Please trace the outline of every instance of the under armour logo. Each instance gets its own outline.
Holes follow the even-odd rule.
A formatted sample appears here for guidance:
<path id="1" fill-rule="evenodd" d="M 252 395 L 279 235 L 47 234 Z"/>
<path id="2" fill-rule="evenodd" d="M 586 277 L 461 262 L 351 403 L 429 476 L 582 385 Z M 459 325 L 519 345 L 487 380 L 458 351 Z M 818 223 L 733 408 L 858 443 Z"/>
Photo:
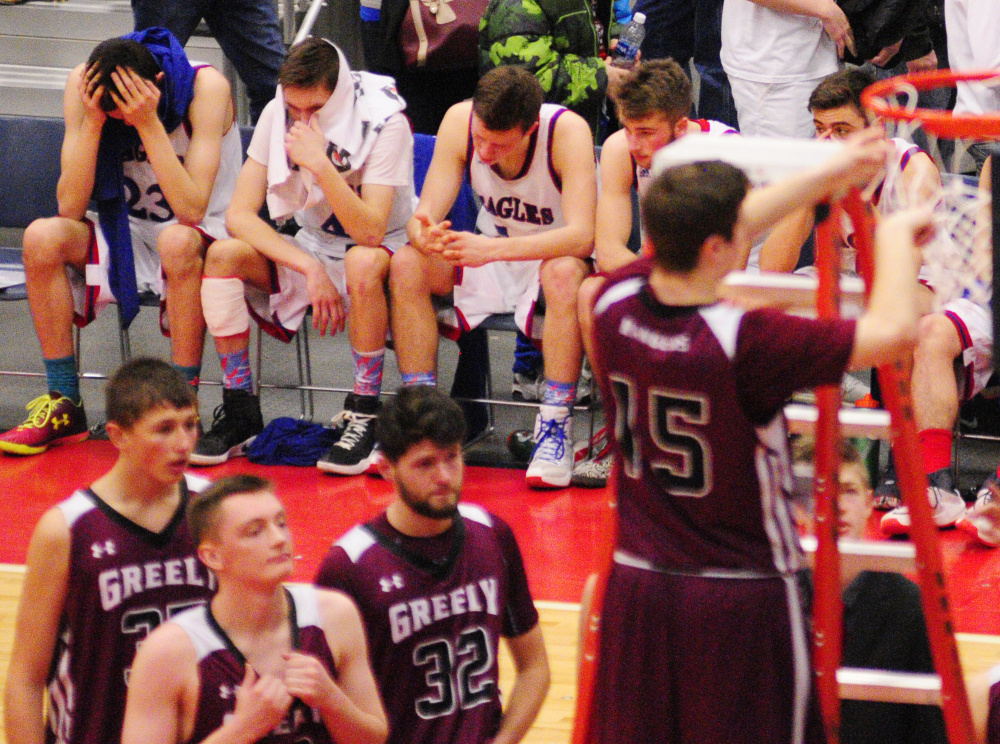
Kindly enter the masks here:
<path id="1" fill-rule="evenodd" d="M 404 586 L 404 582 L 402 576 L 396 572 L 391 578 L 387 577 L 383 577 L 380 579 L 380 583 L 382 591 L 387 593 L 394 589 L 402 589 Z"/>
<path id="2" fill-rule="evenodd" d="M 59 428 L 62 426 L 66 426 L 70 424 L 70 418 L 68 413 L 65 413 L 60 416 L 56 416 L 51 419 L 51 425 L 54 430 Z"/>
<path id="3" fill-rule="evenodd" d="M 228 699 L 236 695 L 236 687 L 223 684 L 219 686 L 219 697 L 224 700 Z"/>
<path id="4" fill-rule="evenodd" d="M 93 543 L 91 547 L 92 554 L 95 559 L 100 559 L 105 556 L 111 556 L 116 554 L 116 546 L 112 540 L 106 540 L 103 545 L 97 542 Z"/>

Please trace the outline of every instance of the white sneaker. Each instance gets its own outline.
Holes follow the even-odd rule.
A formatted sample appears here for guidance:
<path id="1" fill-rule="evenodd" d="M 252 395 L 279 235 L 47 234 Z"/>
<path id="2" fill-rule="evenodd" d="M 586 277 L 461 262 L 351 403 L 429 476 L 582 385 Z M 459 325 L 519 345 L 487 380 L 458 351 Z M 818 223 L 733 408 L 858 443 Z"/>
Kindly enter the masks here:
<path id="1" fill-rule="evenodd" d="M 965 515 L 958 521 L 956 526 L 974 537 L 980 542 L 990 547 L 1000 547 L 1000 504 L 997 499 L 1000 495 L 1000 480 L 995 473 L 990 475 L 977 492 L 977 499 L 974 505 L 966 510 Z"/>
<path id="2" fill-rule="evenodd" d="M 535 421 L 534 432 L 535 447 L 526 474 L 526 482 L 529 487 L 541 489 L 564 488 L 571 483 L 574 458 L 572 443 L 572 417 L 568 408 L 558 406 L 542 405 Z"/>
<path id="3" fill-rule="evenodd" d="M 952 527 L 965 515 L 966 507 L 964 500 L 952 484 L 950 473 L 946 469 L 929 475 L 928 498 L 933 511 L 934 522 L 940 528 Z M 881 520 L 882 531 L 889 535 L 897 535 L 908 534 L 911 522 L 907 506 L 900 506 L 886 513 Z"/>

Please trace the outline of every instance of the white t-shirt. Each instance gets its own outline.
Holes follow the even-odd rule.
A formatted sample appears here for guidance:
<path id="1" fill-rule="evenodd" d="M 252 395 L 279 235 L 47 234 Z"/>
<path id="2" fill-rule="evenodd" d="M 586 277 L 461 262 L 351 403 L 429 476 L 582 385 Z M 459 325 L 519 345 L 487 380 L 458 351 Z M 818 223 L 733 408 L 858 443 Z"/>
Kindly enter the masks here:
<path id="1" fill-rule="evenodd" d="M 949 63 L 953 70 L 975 70 L 1000 68 L 1000 5 L 994 0 L 945 0 L 945 13 Z M 1000 87 L 988 88 L 980 84 L 969 84 L 959 83 L 957 87 L 957 98 L 954 113 L 977 114 L 1000 110 Z"/>
<path id="2" fill-rule="evenodd" d="M 389 218 L 384 242 L 391 247 L 406 244 L 405 228 L 415 209 L 416 199 L 413 176 L 413 137 L 408 121 L 402 113 L 396 113 L 387 120 L 362 167 L 348 174 L 345 181 L 359 195 L 363 184 L 390 186 L 397 188 Z M 339 239 L 348 237 L 337 221 L 329 204 L 324 201 L 309 209 L 296 212 L 295 219 L 301 227 L 324 232 L 332 238 Z M 262 115 L 247 151 L 249 157 L 261 164 L 267 165 L 272 116 Z"/>
<path id="3" fill-rule="evenodd" d="M 835 42 L 824 32 L 821 20 L 810 16 L 774 11 L 756 4 L 750 0 L 725 0 L 723 8 L 721 61 L 728 75 L 755 82 L 778 83 L 822 78 L 838 70 L 838 59 Z"/>

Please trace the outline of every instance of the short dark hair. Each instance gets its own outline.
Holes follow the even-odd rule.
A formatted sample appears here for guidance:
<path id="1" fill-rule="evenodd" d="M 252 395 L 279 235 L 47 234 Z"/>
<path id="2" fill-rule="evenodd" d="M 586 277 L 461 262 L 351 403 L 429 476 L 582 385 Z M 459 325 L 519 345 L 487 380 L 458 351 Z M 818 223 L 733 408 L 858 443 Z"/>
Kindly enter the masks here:
<path id="1" fill-rule="evenodd" d="M 669 58 L 639 62 L 627 73 L 611 93 L 619 117 L 630 120 L 640 119 L 656 113 L 662 113 L 674 122 L 690 113 L 692 104 L 691 82 L 678 63 Z"/>
<path id="2" fill-rule="evenodd" d="M 463 441 L 466 429 L 462 410 L 454 401 L 433 387 L 420 385 L 400 389 L 394 398 L 387 403 L 377 418 L 375 432 L 382 452 L 389 461 L 396 462 L 413 446 L 425 440 L 429 440 L 438 447 L 447 447 Z"/>
<path id="3" fill-rule="evenodd" d="M 110 74 L 119 67 L 131 70 L 141 77 L 155 82 L 157 75 L 162 71 L 156 59 L 146 46 L 134 40 L 116 37 L 100 42 L 93 50 L 86 63 L 87 73 L 94 71 L 97 84 L 105 87 L 99 102 L 100 109 L 106 113 L 116 110 L 117 106 L 112 97 L 112 91 L 121 96 Z"/>
<path id="4" fill-rule="evenodd" d="M 859 68 L 846 68 L 822 79 L 810 96 L 808 103 L 808 108 L 811 112 L 828 110 L 850 105 L 857 109 L 862 116 L 867 118 L 861 99 L 861 94 L 866 88 L 875 83 L 875 77 Z"/>
<path id="5" fill-rule="evenodd" d="M 283 87 L 312 88 L 323 85 L 332 93 L 336 88 L 340 70 L 340 62 L 337 48 L 329 42 L 320 37 L 310 36 L 290 49 L 286 58 L 279 69 L 278 81 Z"/>
<path id="6" fill-rule="evenodd" d="M 132 426 L 150 410 L 163 406 L 172 406 L 178 410 L 197 406 L 196 390 L 172 366 L 160 360 L 151 358 L 137 358 L 121 366 L 110 380 L 105 391 L 107 420 L 126 428 Z"/>
<path id="7" fill-rule="evenodd" d="M 191 496 L 186 511 L 188 525 L 194 545 L 198 546 L 216 527 L 218 510 L 223 501 L 228 497 L 240 494 L 250 494 L 273 490 L 273 483 L 263 478 L 248 474 L 239 474 L 221 478 L 202 491 Z"/>
<path id="8" fill-rule="evenodd" d="M 696 268 L 703 243 L 712 235 L 719 235 L 728 240 L 732 239 L 741 204 L 750 186 L 747 176 L 735 166 L 718 161 L 708 161 L 688 164 L 667 169 L 653 180 L 642 199 L 641 208 L 642 221 L 646 236 L 652 242 L 656 263 L 670 272 L 687 273 Z"/>
<path id="9" fill-rule="evenodd" d="M 506 65 L 492 69 L 479 79 L 473 97 L 473 112 L 480 120 L 486 128 L 492 131 L 507 131 L 519 126 L 524 133 L 537 123 L 541 106 L 544 100 L 544 92 L 536 77 L 526 70 L 520 67 Z"/>

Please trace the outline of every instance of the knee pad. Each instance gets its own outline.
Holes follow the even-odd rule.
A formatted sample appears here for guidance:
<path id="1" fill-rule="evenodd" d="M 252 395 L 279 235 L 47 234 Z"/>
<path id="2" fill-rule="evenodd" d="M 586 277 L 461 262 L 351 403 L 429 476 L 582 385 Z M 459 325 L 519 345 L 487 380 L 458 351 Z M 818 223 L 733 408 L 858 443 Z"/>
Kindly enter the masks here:
<path id="1" fill-rule="evenodd" d="M 213 337 L 226 337 L 240 335 L 249 331 L 250 316 L 246 304 L 243 281 L 236 278 L 203 277 L 201 287 L 202 308 L 208 330 Z"/>

